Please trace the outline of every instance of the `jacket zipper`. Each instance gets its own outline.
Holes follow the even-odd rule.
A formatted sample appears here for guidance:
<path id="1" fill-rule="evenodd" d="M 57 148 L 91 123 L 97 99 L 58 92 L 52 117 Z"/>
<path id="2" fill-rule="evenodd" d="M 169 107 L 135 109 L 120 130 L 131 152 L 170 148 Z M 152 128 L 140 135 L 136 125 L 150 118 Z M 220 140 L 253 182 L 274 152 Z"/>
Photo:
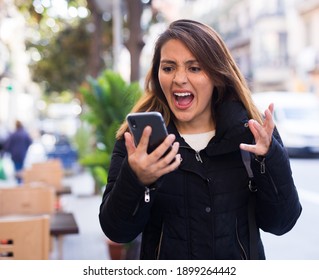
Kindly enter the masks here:
<path id="1" fill-rule="evenodd" d="M 257 158 L 254 159 L 260 164 L 260 172 L 261 174 L 265 174 L 266 173 L 266 169 L 265 158 L 264 158 L 261 160 L 260 160 Z M 271 175 L 269 174 L 268 173 L 269 180 L 270 178 L 271 184 L 272 184 L 276 194 L 278 195 L 278 190 L 275 184 Z"/>
<path id="2" fill-rule="evenodd" d="M 195 157 L 198 162 L 203 163 L 202 159 L 200 155 L 200 152 L 199 151 L 195 151 Z"/>
<path id="3" fill-rule="evenodd" d="M 265 174 L 266 170 L 265 162 L 265 158 L 263 158 L 260 162 L 260 170 L 261 174 Z"/>
<path id="4" fill-rule="evenodd" d="M 146 203 L 150 202 L 150 188 L 146 187 L 145 186 L 144 200 Z"/>
<path id="5" fill-rule="evenodd" d="M 151 202 L 150 201 L 150 192 L 156 189 L 156 187 L 151 187 L 153 188 L 146 186 L 145 185 L 144 197 L 144 201 L 147 203 Z"/>
<path id="6" fill-rule="evenodd" d="M 144 197 L 144 201 L 145 203 L 149 203 L 150 201 L 150 192 L 151 190 L 155 190 L 155 188 L 150 188 L 145 186 Z M 132 216 L 134 216 L 137 212 L 140 205 L 140 201 L 139 201 L 136 206 L 133 212 Z"/>
<path id="7" fill-rule="evenodd" d="M 203 163 L 203 161 L 200 155 L 200 151 L 195 151 L 195 157 L 198 162 Z M 183 148 L 194 151 L 194 149 L 190 148 L 192 147 L 186 146 L 180 146 L 180 148 Z"/>

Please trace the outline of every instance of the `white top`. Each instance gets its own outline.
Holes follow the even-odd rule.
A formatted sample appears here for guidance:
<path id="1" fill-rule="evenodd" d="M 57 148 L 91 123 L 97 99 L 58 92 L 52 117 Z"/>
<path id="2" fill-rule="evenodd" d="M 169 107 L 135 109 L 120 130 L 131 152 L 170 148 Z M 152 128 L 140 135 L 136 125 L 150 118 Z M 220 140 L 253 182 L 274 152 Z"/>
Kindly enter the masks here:
<path id="1" fill-rule="evenodd" d="M 181 134 L 181 135 L 184 139 L 190 146 L 192 148 L 196 151 L 199 151 L 205 148 L 209 142 L 215 134 L 215 130 L 213 130 L 208 132 L 195 134 Z"/>

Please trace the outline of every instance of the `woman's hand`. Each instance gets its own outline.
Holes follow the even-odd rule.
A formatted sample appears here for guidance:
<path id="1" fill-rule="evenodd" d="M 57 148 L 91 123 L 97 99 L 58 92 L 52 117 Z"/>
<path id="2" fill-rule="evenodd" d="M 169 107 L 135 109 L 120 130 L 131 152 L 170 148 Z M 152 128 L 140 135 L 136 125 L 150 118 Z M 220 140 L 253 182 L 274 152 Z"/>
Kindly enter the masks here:
<path id="1" fill-rule="evenodd" d="M 257 156 L 265 156 L 268 152 L 269 148 L 271 144 L 273 131 L 275 126 L 274 123 L 272 115 L 274 110 L 274 105 L 272 102 L 267 109 L 265 111 L 265 119 L 263 125 L 260 125 L 257 121 L 253 120 L 249 120 L 248 124 L 251 131 L 253 135 L 255 140 L 255 144 L 240 144 L 240 148 L 243 150 L 253 153 Z"/>
<path id="2" fill-rule="evenodd" d="M 177 142 L 173 143 L 175 139 L 175 135 L 171 134 L 167 136 L 165 140 L 150 154 L 147 153 L 147 149 L 152 129 L 149 125 L 144 130 L 141 138 L 139 143 L 136 148 L 132 135 L 127 131 L 124 135 L 125 139 L 125 143 L 128 155 L 128 161 L 130 166 L 142 184 L 147 185 L 154 183 L 157 179 L 163 175 L 168 173 L 174 170 L 179 166 L 181 161 L 179 153 L 177 154 L 179 147 L 179 143 Z M 165 153 L 171 146 L 171 149 L 169 153 L 163 157 Z"/>

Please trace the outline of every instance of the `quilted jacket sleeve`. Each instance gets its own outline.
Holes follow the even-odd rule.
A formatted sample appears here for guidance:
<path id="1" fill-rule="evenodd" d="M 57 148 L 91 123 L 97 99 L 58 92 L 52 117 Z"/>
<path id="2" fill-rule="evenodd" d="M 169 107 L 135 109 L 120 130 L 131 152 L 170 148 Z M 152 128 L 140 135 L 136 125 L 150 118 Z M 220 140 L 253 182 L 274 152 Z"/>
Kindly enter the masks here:
<path id="1" fill-rule="evenodd" d="M 112 240 L 119 243 L 125 243 L 133 240 L 140 233 L 141 233 L 149 217 L 150 213 L 151 202 L 145 203 L 144 199 L 145 191 L 145 187 L 140 183 L 128 164 L 124 141 L 121 140 L 116 143 L 112 156 L 111 165 L 109 171 L 108 180 L 100 208 L 99 218 L 102 229 L 106 236 Z"/>
<path id="2" fill-rule="evenodd" d="M 275 130 L 270 149 L 267 155 L 262 159 L 258 159 L 256 158 L 252 160 L 252 168 L 258 189 L 256 193 L 257 197 L 256 206 L 257 225 L 263 230 L 277 235 L 281 235 L 292 229 L 300 215 L 302 209 L 292 175 L 289 159 L 287 153 L 284 148 L 278 132 Z"/>

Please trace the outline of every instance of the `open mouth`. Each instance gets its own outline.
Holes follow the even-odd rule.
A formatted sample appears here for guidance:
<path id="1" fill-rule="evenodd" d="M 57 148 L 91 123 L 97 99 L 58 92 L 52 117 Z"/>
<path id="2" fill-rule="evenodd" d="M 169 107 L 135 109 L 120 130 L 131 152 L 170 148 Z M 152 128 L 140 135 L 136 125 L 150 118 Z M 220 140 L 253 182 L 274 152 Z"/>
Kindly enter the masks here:
<path id="1" fill-rule="evenodd" d="M 179 107 L 184 108 L 189 106 L 192 102 L 194 98 L 194 95 L 192 93 L 188 92 L 176 92 L 174 93 L 175 103 L 177 107 Z"/>

